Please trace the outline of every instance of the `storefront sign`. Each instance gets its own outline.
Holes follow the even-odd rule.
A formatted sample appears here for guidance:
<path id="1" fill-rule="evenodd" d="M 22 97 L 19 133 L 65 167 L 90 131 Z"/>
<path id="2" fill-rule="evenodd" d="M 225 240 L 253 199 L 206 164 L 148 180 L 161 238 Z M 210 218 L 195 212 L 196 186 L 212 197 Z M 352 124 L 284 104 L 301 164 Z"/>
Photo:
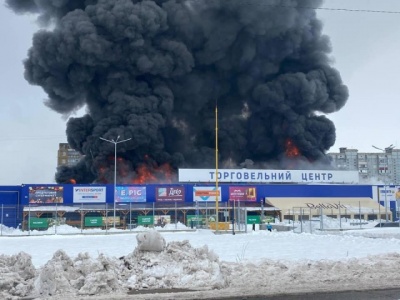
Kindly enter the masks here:
<path id="1" fill-rule="evenodd" d="M 47 218 L 31 218 L 30 217 L 29 222 L 30 229 L 38 229 L 40 228 L 47 229 L 49 223 Z"/>
<path id="2" fill-rule="evenodd" d="M 29 189 L 29 203 L 40 204 L 41 204 L 48 203 L 46 204 L 55 203 L 63 203 L 63 186 L 30 186 Z"/>
<path id="3" fill-rule="evenodd" d="M 106 201 L 106 187 L 98 187 L 84 186 L 80 187 L 78 186 L 74 186 L 73 189 L 73 202 L 76 203 L 105 203 Z"/>
<path id="4" fill-rule="evenodd" d="M 247 224 L 260 224 L 260 216 L 247 216 Z"/>
<path id="5" fill-rule="evenodd" d="M 196 201 L 203 202 L 215 202 L 216 200 L 216 196 L 218 196 L 218 202 L 221 202 L 221 187 L 218 187 L 218 191 L 215 186 L 194 186 L 193 189 L 193 201 L 196 202 Z"/>
<path id="6" fill-rule="evenodd" d="M 153 216 L 138 216 L 138 225 L 152 225 L 154 224 L 154 220 Z"/>
<path id="7" fill-rule="evenodd" d="M 183 186 L 174 186 L 170 187 L 156 187 L 156 201 L 159 202 L 173 202 L 178 201 L 183 202 L 185 199 L 185 190 Z"/>
<path id="8" fill-rule="evenodd" d="M 307 183 L 348 183 L 355 184 L 359 182 L 359 176 L 358 171 L 317 170 L 276 170 L 254 169 L 222 169 L 218 170 L 218 176 L 215 169 L 179 169 L 179 182 L 207 182 L 211 183 L 217 180 L 220 182 L 267 183 L 271 183 L 275 182 L 286 183 L 300 182 Z"/>
<path id="9" fill-rule="evenodd" d="M 103 226 L 103 217 L 85 217 L 85 224 L 84 222 L 85 227 L 99 227 Z"/>
<path id="10" fill-rule="evenodd" d="M 229 187 L 229 200 L 232 201 L 253 201 L 255 202 L 257 198 L 256 195 L 256 188 L 254 187 L 234 186 L 233 187 Z"/>
<path id="11" fill-rule="evenodd" d="M 117 186 L 116 189 L 116 202 L 146 202 L 146 187 L 138 186 Z"/>

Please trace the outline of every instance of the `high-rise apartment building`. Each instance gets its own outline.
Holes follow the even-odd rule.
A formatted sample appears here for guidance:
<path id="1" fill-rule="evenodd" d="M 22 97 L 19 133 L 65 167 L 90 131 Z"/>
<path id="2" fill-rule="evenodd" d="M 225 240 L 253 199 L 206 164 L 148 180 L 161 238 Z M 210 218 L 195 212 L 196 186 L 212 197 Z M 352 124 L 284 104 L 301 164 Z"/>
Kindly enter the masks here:
<path id="1" fill-rule="evenodd" d="M 348 149 L 344 147 L 339 149 L 339 153 L 330 153 L 326 154 L 331 158 L 332 166 L 340 170 L 356 170 L 359 172 L 360 182 L 366 182 L 379 181 L 387 184 L 394 185 L 400 184 L 400 149 L 395 149 L 391 147 L 384 149 L 384 151 L 376 153 L 377 152 L 359 153 L 357 149 Z"/>
<path id="2" fill-rule="evenodd" d="M 68 143 L 59 143 L 57 167 L 64 165 L 67 166 L 72 166 L 76 165 L 83 155 L 79 153 L 79 152 L 71 148 Z"/>

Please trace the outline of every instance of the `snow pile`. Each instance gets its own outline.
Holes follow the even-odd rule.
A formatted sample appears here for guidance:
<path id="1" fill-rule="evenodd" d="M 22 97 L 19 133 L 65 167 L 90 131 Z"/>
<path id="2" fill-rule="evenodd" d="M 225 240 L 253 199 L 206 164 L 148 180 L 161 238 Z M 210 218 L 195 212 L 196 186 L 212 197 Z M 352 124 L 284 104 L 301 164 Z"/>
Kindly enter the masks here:
<path id="1" fill-rule="evenodd" d="M 144 232 L 146 233 L 140 233 L 136 236 L 138 245 L 137 248 L 140 251 L 153 251 L 160 252 L 164 250 L 166 245 L 165 239 L 161 236 L 161 234 L 156 231 L 152 230 L 154 231 Z"/>
<path id="2" fill-rule="evenodd" d="M 2 224 L 0 224 L 0 233 L 3 235 L 8 235 L 13 233 L 15 229 L 10 227 L 8 227 Z"/>
<path id="3" fill-rule="evenodd" d="M 35 282 L 35 290 L 37 294 L 48 296 L 66 294 L 93 295 L 110 293 L 116 291 L 122 291 L 122 287 L 119 282 L 120 263 L 117 259 L 105 257 L 101 253 L 98 258 L 94 260 L 87 254 L 80 253 L 73 261 L 63 250 L 58 250 L 54 255 L 52 259 L 39 271 L 39 275 Z"/>
<path id="4" fill-rule="evenodd" d="M 182 223 L 178 221 L 175 225 L 175 223 L 169 223 L 162 227 L 157 226 L 156 228 L 158 229 L 167 230 L 188 230 L 189 228 L 185 225 Z"/>
<path id="5" fill-rule="evenodd" d="M 179 221 L 175 224 L 176 223 L 168 223 L 163 226 L 154 225 L 154 227 L 152 226 L 147 226 L 139 225 L 135 228 L 130 230 L 131 231 L 147 231 L 157 229 L 155 230 L 162 231 L 172 231 L 181 230 L 186 231 L 191 229 Z"/>
<path id="6" fill-rule="evenodd" d="M 197 288 L 201 287 L 214 288 L 220 288 L 225 286 L 225 279 L 221 271 L 220 263 L 217 255 L 206 246 L 199 248 L 193 248 L 187 240 L 181 241 L 170 242 L 162 253 L 141 251 L 137 247 L 134 253 L 122 258 L 124 264 L 129 271 L 123 272 L 129 276 L 127 283 L 128 289 L 140 289 L 147 288 L 151 289 L 166 288 Z"/>
<path id="7" fill-rule="evenodd" d="M 220 288 L 225 286 L 225 278 L 221 271 L 220 263 L 218 257 L 206 246 L 197 249 L 193 248 L 187 240 L 179 242 L 172 242 L 165 246 L 165 239 L 155 230 L 137 235 L 138 247 L 131 253 L 125 257 L 113 258 L 100 254 L 97 259 L 92 259 L 88 253 L 80 253 L 76 258 L 72 259 L 62 250 L 56 251 L 51 259 L 40 269 L 36 271 L 32 264 L 30 256 L 22 252 L 13 256 L 0 255 L 0 276 L 1 299 L 11 299 L 16 296 L 26 296 L 45 297 L 65 295 L 78 295 L 82 296 L 126 293 L 130 290 L 167 288 Z"/>
<path id="8" fill-rule="evenodd" d="M 360 229 L 373 228 L 380 223 L 377 221 L 366 221 L 362 220 L 361 225 L 359 220 L 353 219 L 344 218 L 338 219 L 330 217 L 324 215 L 322 219 L 322 227 L 320 218 L 312 218 L 311 221 L 307 220 L 300 222 L 302 221 L 289 222 L 285 220 L 284 224 L 293 228 L 294 228 L 293 232 L 299 233 L 301 232 L 319 234 L 325 234 L 324 230 L 325 231 L 334 231 L 356 229 Z"/>
<path id="9" fill-rule="evenodd" d="M 0 299 L 16 299 L 19 297 L 23 297 L 29 294 L 32 290 L 33 283 L 36 273 L 36 271 L 32 263 L 30 255 L 23 252 L 18 253 L 18 254 L 10 256 L 4 255 L 0 255 Z"/>

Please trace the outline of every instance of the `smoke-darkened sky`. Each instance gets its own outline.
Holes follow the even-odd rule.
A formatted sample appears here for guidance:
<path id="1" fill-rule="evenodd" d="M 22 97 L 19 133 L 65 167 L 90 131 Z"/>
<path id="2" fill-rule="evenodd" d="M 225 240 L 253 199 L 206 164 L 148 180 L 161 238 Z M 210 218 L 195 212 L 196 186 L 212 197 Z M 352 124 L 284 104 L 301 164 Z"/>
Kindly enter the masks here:
<path id="1" fill-rule="evenodd" d="M 364 27 L 360 22 L 365 18 L 378 26 L 377 19 L 388 19 L 388 26 L 396 32 L 391 14 L 371 14 L 359 16 L 348 12 L 317 11 L 317 15 L 325 25 L 316 20 L 314 10 L 285 9 L 263 5 L 267 1 L 231 1 L 230 5 L 217 1 L 172 1 L 159 1 L 133 4 L 129 1 L 99 1 L 93 6 L 83 7 L 80 1 L 70 1 L 77 10 L 70 12 L 71 8 L 55 10 L 43 5 L 41 21 L 55 21 L 51 28 L 34 35 L 33 48 L 31 37 L 38 27 L 26 23 L 34 17 L 25 15 L 17 16 L 8 11 L 2 12 L 16 24 L 12 28 L 24 25 L 30 29 L 27 33 L 7 31 L 9 42 L 22 40 L 24 51 L 17 52 L 16 43 L 6 55 L 19 54 L 20 62 L 27 57 L 25 77 L 28 81 L 43 88 L 45 93 L 34 87 L 14 101 L 7 102 L 14 115 L 9 115 L 10 130 L 15 130 L 25 122 L 27 126 L 16 131 L 38 139 L 55 129 L 62 135 L 60 120 L 52 121 L 61 115 L 74 116 L 67 123 L 68 141 L 90 157 L 80 169 L 58 174 L 61 182 L 72 176 L 82 182 L 103 179 L 108 181 L 114 146 L 97 138 L 115 139 L 120 134 L 121 139 L 132 138 L 129 142 L 118 145 L 127 176 L 133 179 L 141 163 L 157 168 L 167 162 L 175 168 L 179 166 L 203 167 L 213 163 L 215 125 L 214 118 L 215 102 L 218 98 L 220 148 L 221 162 L 237 165 L 246 160 L 278 166 L 285 151 L 285 143 L 288 138 L 294 142 L 308 161 L 324 160 L 324 152 L 343 146 L 366 147 L 372 143 L 383 147 L 396 141 L 393 132 L 385 140 L 377 131 L 372 137 L 360 131 L 364 125 L 374 132 L 365 107 L 385 101 L 373 101 L 372 97 L 388 95 L 394 98 L 394 93 L 376 88 L 392 80 L 393 76 L 380 74 L 381 67 L 379 51 L 390 57 L 390 37 L 368 23 Z M 370 65 L 379 75 L 362 89 L 359 79 L 371 77 Z M 339 113 L 333 113 L 345 103 L 347 96 L 336 69 L 350 90 L 350 100 Z M 393 1 L 383 1 L 382 7 L 368 7 L 376 10 L 396 9 Z M 87 114 L 81 118 L 72 114 L 85 105 Z M 18 6 L 17 12 L 38 10 L 35 6 Z M 29 146 L 14 147 L 17 152 L 32 151 Z M 330 35 L 333 52 L 329 53 L 330 44 L 320 32 Z M 17 141 L 11 137 L 11 143 L 27 145 L 30 140 Z M 359 93 L 354 104 L 353 83 Z M 308 1 L 307 6 L 318 6 L 320 1 Z M 346 137 L 351 144 L 336 144 Z M 56 163 L 56 150 L 49 155 Z M 37 116 L 37 122 L 31 121 L 32 114 Z M 9 1 L 16 8 L 19 1 Z M 350 9 L 358 8 L 355 0 Z M 48 175 L 55 169 L 45 168 Z M 20 85 L 28 85 L 19 77 Z M 331 0 L 322 6 L 332 6 Z M 360 33 L 369 31 L 370 37 Z M 382 114 L 377 121 L 385 121 Z M 379 113 L 379 108 L 369 114 Z M 19 64 L 20 76 L 24 75 Z M 37 182 L 32 175 L 30 182 Z"/>

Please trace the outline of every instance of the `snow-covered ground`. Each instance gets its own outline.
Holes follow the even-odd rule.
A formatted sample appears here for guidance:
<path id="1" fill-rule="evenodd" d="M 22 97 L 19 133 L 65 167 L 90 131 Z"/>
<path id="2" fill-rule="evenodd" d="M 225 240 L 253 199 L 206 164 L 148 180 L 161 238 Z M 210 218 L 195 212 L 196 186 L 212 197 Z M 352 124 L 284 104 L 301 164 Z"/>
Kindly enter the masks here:
<path id="1" fill-rule="evenodd" d="M 172 224 L 158 230 L 167 245 L 162 252 L 138 251 L 137 236 L 146 233 L 148 237 L 155 234 L 153 229 L 141 228 L 125 231 L 113 229 L 106 234 L 95 229 L 82 235 L 80 230 L 65 225 L 42 232 L 30 232 L 30 236 L 18 230 L 2 227 L 0 241 L 0 299 L 18 299 L 29 296 L 39 299 L 110 299 L 110 293 L 113 299 L 205 299 L 245 295 L 265 295 L 312 291 L 328 291 L 400 287 L 400 275 L 396 269 L 400 262 L 400 228 L 376 228 L 376 222 L 354 226 L 344 220 L 340 223 L 336 220 L 325 218 L 323 226 L 328 231 L 320 231 L 320 222 L 295 224 L 296 230 L 303 229 L 303 233 L 258 230 L 252 231 L 250 225 L 247 232 L 233 235 L 231 231 L 220 231 L 218 235 L 209 230 L 191 230 L 180 224 Z M 131 294 L 145 290 L 170 289 L 172 293 L 177 288 L 191 290 L 183 293 Z M 340 227 L 347 230 L 334 230 Z"/>

